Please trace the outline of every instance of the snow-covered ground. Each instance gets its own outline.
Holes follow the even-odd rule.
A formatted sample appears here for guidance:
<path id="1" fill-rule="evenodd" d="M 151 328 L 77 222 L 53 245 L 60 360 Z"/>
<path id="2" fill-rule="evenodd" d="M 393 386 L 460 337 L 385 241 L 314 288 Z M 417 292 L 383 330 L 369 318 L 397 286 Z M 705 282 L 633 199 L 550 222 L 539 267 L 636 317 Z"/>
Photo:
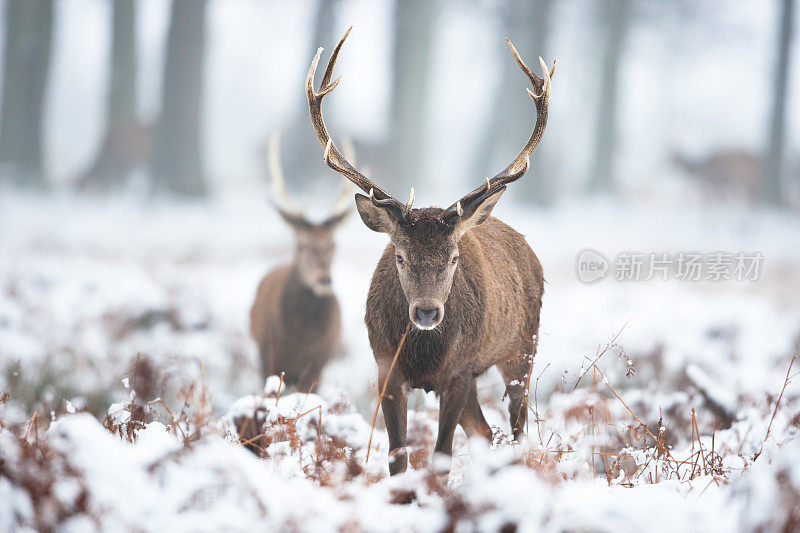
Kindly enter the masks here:
<path id="1" fill-rule="evenodd" d="M 11 394 L 0 403 L 0 529 L 38 529 L 54 523 L 66 530 L 321 530 L 387 531 L 470 530 L 725 531 L 800 527 L 800 385 L 790 382 L 775 410 L 800 333 L 800 215 L 676 203 L 611 200 L 566 204 L 544 211 L 500 203 L 494 213 L 524 233 L 542 261 L 547 279 L 538 352 L 531 380 L 531 423 L 526 444 L 509 445 L 499 375 L 491 370 L 479 383 L 488 418 L 498 429 L 492 450 L 459 434 L 450 486 L 442 486 L 427 468 L 436 428 L 436 398 L 414 392 L 409 427 L 414 471 L 389 480 L 383 424 L 379 415 L 367 463 L 370 424 L 376 403 L 376 374 L 363 323 L 363 307 L 371 271 L 386 240 L 352 219 L 341 232 L 333 282 L 344 313 L 344 355 L 328 366 L 314 394 L 277 390 L 273 381 L 266 392 L 256 370 L 256 351 L 247 334 L 249 305 L 261 275 L 291 255 L 289 236 L 263 197 L 235 197 L 200 203 L 123 199 L 99 200 L 61 196 L 39 197 L 4 190 L 0 196 L 0 394 Z M 578 281 L 575 259 L 587 247 L 611 259 L 622 253 L 741 252 L 764 256 L 758 281 Z M 258 456 L 241 445 L 243 439 L 260 452 Z"/>

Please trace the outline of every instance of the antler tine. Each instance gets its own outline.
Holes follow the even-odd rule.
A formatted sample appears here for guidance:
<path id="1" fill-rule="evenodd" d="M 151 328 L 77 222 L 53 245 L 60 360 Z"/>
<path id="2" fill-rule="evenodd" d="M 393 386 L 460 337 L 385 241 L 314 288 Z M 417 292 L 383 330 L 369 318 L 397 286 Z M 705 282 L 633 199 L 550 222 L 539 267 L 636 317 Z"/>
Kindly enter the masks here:
<path id="1" fill-rule="evenodd" d="M 403 211 L 404 213 L 408 213 L 411 209 L 415 198 L 415 193 L 413 185 L 410 189 L 410 194 L 408 199 L 404 207 Z"/>
<path id="2" fill-rule="evenodd" d="M 530 168 L 530 157 L 536 149 L 543 135 L 547 121 L 551 83 L 556 71 L 556 61 L 553 62 L 553 66 L 550 71 L 541 57 L 539 59 L 543 77 L 537 76 L 527 65 L 521 57 L 511 41 L 507 38 L 507 43 L 511 52 L 519 66 L 529 79 L 533 87 L 533 91 L 526 88 L 527 93 L 533 100 L 536 108 L 537 116 L 533 131 L 528 141 L 513 161 L 502 171 L 491 179 L 487 178 L 486 183 L 474 189 L 449 208 L 450 211 L 459 212 L 469 204 L 479 198 L 484 198 L 493 191 L 521 178 Z"/>
<path id="3" fill-rule="evenodd" d="M 268 165 L 274 200 L 279 203 L 280 207 L 285 211 L 293 215 L 302 216 L 302 211 L 293 201 L 289 196 L 286 190 L 285 181 L 281 163 L 280 152 L 280 140 L 281 136 L 279 132 L 274 132 L 270 137 L 268 149 Z"/>
<path id="4" fill-rule="evenodd" d="M 380 199 L 376 197 L 374 188 L 370 188 L 368 195 L 371 200 L 375 205 L 384 206 L 393 206 L 397 203 L 400 203 L 401 209 L 405 210 L 405 206 L 398 201 L 392 197 L 384 199 Z"/>
<path id="5" fill-rule="evenodd" d="M 334 67 L 338 58 L 338 55 L 345 41 L 349 35 L 352 29 L 351 25 L 337 44 L 333 51 L 329 60 L 321 82 L 321 88 L 327 87 L 331 81 Z M 335 82 L 331 90 L 336 86 L 341 78 L 341 75 Z"/>
<path id="6" fill-rule="evenodd" d="M 404 205 L 386 192 L 353 167 L 341 153 L 333 142 L 325 124 L 321 108 L 322 102 L 325 96 L 334 90 L 341 80 L 341 76 L 335 80 L 331 81 L 334 67 L 341 49 L 352 28 L 350 27 L 335 47 L 328 62 L 319 91 L 314 90 L 314 78 L 323 48 L 319 48 L 310 66 L 306 81 L 306 90 L 311 120 L 316 133 L 324 149 L 324 160 L 329 167 L 343 175 L 366 193 L 372 191 L 371 196 L 374 202 L 379 202 L 383 205 L 390 205 L 398 209 L 403 209 Z"/>

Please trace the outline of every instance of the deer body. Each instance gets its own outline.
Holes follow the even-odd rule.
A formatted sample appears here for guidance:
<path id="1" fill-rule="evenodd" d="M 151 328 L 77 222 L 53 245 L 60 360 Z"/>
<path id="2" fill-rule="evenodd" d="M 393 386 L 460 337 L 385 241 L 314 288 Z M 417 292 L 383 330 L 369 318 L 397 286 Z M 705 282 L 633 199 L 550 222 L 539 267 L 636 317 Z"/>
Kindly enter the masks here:
<path id="1" fill-rule="evenodd" d="M 282 372 L 287 385 L 307 390 L 318 380 L 324 366 L 339 351 L 341 321 L 338 301 L 332 290 L 331 268 L 335 249 L 334 234 L 349 214 L 349 200 L 351 185 L 346 181 L 332 214 L 325 220 L 317 223 L 309 221 L 287 194 L 279 154 L 279 137 L 275 134 L 270 141 L 268 157 L 276 210 L 293 232 L 295 244 L 294 258 L 290 264 L 275 268 L 260 281 L 250 313 L 250 331 L 259 351 L 262 378 Z"/>
<path id="2" fill-rule="evenodd" d="M 543 286 L 542 266 L 522 235 L 489 215 L 509 184 L 521 178 L 530 168 L 529 158 L 540 141 L 546 124 L 551 83 L 556 64 L 550 71 L 541 59 L 542 79 L 532 72 L 508 40 L 512 54 L 533 85 L 528 93 L 536 105 L 537 117 L 531 136 L 516 158 L 502 171 L 445 209 L 436 207 L 413 209 L 414 189 L 405 205 L 385 191 L 356 169 L 332 142 L 321 112 L 322 99 L 337 87 L 339 79 L 333 80 L 333 68 L 349 29 L 332 52 L 318 91 L 314 87 L 314 77 L 322 49 L 317 50 L 305 83 L 312 123 L 323 147 L 325 162 L 369 195 L 355 195 L 356 207 L 367 228 L 387 235 L 390 241 L 378 263 L 372 279 L 366 305 L 366 325 L 377 366 L 381 404 L 390 444 L 389 472 L 393 475 L 407 470 L 407 389 L 416 387 L 435 392 L 440 397 L 439 426 L 434 452 L 447 460 L 434 465 L 443 476 L 448 474 L 455 426 L 461 425 L 468 435 L 493 436 L 478 402 L 476 377 L 495 364 L 504 378 L 509 399 L 509 420 L 516 440 L 525 435 L 528 377 L 536 347 Z"/>
<path id="3" fill-rule="evenodd" d="M 267 274 L 260 283 L 250 312 L 251 324 L 251 333 L 259 348 L 262 377 L 285 371 L 285 382 L 305 390 L 318 378 L 324 366 L 334 354 L 340 338 L 340 313 L 338 301 L 333 294 L 319 296 L 303 282 L 296 265 L 290 264 L 279 267 Z"/>
<path id="4" fill-rule="evenodd" d="M 392 450 L 398 450 L 390 464 L 390 473 L 402 472 L 408 466 L 405 448 L 406 390 L 413 387 L 435 392 L 441 398 L 438 436 L 435 451 L 450 456 L 455 427 L 459 423 L 469 436 L 478 435 L 490 439 L 492 434 L 478 402 L 475 378 L 496 364 L 503 377 L 509 397 L 509 416 L 514 438 L 521 439 L 527 419 L 526 377 L 535 353 L 543 288 L 543 273 L 538 259 L 521 235 L 499 220 L 489 217 L 484 223 L 469 230 L 458 240 L 458 265 L 453 274 L 452 285 L 443 306 L 441 322 L 433 329 L 411 328 L 390 373 L 391 363 L 409 322 L 409 299 L 404 290 L 395 264 L 398 250 L 392 242 L 387 246 L 374 273 L 366 305 L 366 321 L 371 347 L 379 369 L 379 382 L 388 384 L 382 405 Z M 429 208 L 409 213 L 418 232 L 431 234 L 425 226 L 437 226 L 444 210 Z"/>
<path id="5" fill-rule="evenodd" d="M 760 190 L 764 183 L 766 175 L 766 170 L 761 157 L 756 154 L 743 150 L 728 150 L 713 153 L 705 157 L 694 160 L 676 152 L 672 154 L 672 161 L 691 177 L 696 180 L 703 190 L 705 196 L 710 200 L 718 201 L 725 198 L 748 203 L 754 203 L 759 200 Z"/>
<path id="6" fill-rule="evenodd" d="M 409 386 L 439 393 L 446 387 L 447 377 L 462 367 L 470 368 L 472 374 L 479 375 L 498 363 L 511 363 L 525 355 L 533 354 L 533 339 L 537 332 L 543 288 L 543 273 L 538 259 L 521 235 L 499 220 L 490 218 L 486 223 L 467 232 L 459 242 L 460 258 L 449 296 L 445 304 L 444 318 L 435 331 L 412 329 L 399 355 L 395 370 Z M 366 306 L 366 321 L 371 347 L 374 353 L 392 358 L 408 323 L 408 302 L 401 286 L 395 263 L 395 249 L 393 244 L 388 244 L 373 275 Z M 505 291 L 505 287 L 516 287 L 514 291 Z"/>

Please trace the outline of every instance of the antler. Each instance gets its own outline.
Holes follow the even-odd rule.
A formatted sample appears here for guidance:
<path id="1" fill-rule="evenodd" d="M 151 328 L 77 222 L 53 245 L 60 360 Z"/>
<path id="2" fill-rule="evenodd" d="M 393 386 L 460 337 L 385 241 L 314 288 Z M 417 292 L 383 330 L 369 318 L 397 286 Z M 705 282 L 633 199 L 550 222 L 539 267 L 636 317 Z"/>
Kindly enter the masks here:
<path id="1" fill-rule="evenodd" d="M 286 216 L 301 221 L 307 220 L 303 211 L 292 199 L 287 193 L 280 155 L 280 146 L 281 134 L 276 131 L 270 136 L 268 150 L 268 166 L 271 180 L 273 199 Z M 340 194 L 335 203 L 328 220 L 336 218 L 349 210 L 353 188 L 353 184 L 343 176 Z M 345 154 L 351 159 L 355 157 L 354 147 L 346 137 L 343 141 Z"/>
<path id="2" fill-rule="evenodd" d="M 534 91 L 526 88 L 527 93 L 535 103 L 537 118 L 533 131 L 527 143 L 513 161 L 501 172 L 491 179 L 487 177 L 485 184 L 475 189 L 450 206 L 448 210 L 461 216 L 463 210 L 476 200 L 483 199 L 492 194 L 506 185 L 519 179 L 528 171 L 530 164 L 529 159 L 541 140 L 547 121 L 551 82 L 556 70 L 556 64 L 554 60 L 552 70 L 548 70 L 546 64 L 540 56 L 539 60 L 544 78 L 537 77 L 525 63 L 510 40 L 506 38 L 507 43 L 519 66 L 531 81 Z"/>
<path id="3" fill-rule="evenodd" d="M 268 149 L 268 164 L 274 200 L 278 203 L 280 208 L 286 213 L 294 217 L 304 218 L 303 212 L 293 201 L 289 196 L 286 190 L 285 181 L 281 163 L 280 152 L 280 133 L 274 132 L 270 137 Z"/>
<path id="4" fill-rule="evenodd" d="M 405 205 L 375 184 L 351 165 L 334 144 L 326 127 L 321 108 L 323 98 L 335 89 L 341 80 L 341 76 L 331 82 L 334 67 L 341 48 L 352 29 L 352 25 L 333 50 L 321 82 L 319 91 L 314 90 L 314 78 L 323 48 L 318 49 L 309 69 L 306 81 L 306 88 L 312 124 L 324 149 L 324 159 L 330 168 L 342 174 L 362 190 L 368 193 L 373 202 L 377 205 L 387 206 L 400 210 L 403 214 L 409 210 L 413 201 L 413 188 L 409 200 Z"/>

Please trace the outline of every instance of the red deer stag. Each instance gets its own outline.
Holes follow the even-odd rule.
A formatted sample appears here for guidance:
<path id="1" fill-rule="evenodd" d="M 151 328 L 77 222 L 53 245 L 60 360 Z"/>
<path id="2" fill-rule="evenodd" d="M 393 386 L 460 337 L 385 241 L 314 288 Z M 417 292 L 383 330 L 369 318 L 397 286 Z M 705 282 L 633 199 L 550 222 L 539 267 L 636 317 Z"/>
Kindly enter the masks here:
<path id="1" fill-rule="evenodd" d="M 510 51 L 533 86 L 528 93 L 535 103 L 537 118 L 531 136 L 517 157 L 500 173 L 472 191 L 446 209 L 435 207 L 412 209 L 414 190 L 405 204 L 388 194 L 350 164 L 332 141 L 320 110 L 323 98 L 338 85 L 339 79 L 332 81 L 333 66 L 350 29 L 332 52 L 318 91 L 314 89 L 314 79 L 322 48 L 318 51 L 309 69 L 306 86 L 312 124 L 324 148 L 324 160 L 334 170 L 344 175 L 368 195 L 355 195 L 357 210 L 368 229 L 387 234 L 390 240 L 374 272 L 368 294 L 365 319 L 371 346 L 379 369 L 379 386 L 386 389 L 381 404 L 390 443 L 390 474 L 406 471 L 407 388 L 419 388 L 436 393 L 440 398 L 439 428 L 434 454 L 445 459 L 440 465 L 449 465 L 455 427 L 459 423 L 468 435 L 492 436 L 477 399 L 476 377 L 495 364 L 503 376 L 510 399 L 509 412 L 512 431 L 517 441 L 523 436 L 527 417 L 527 375 L 535 352 L 543 287 L 543 275 L 540 262 L 522 235 L 489 214 L 509 184 L 521 178 L 529 168 L 529 158 L 538 145 L 546 125 L 551 83 L 556 64 L 550 72 L 540 57 L 544 78 L 534 75 L 508 40 Z M 401 350 L 397 351 L 407 331 Z M 449 466 L 441 471 L 446 476 Z"/>
<path id="2" fill-rule="evenodd" d="M 259 348 L 262 378 L 278 372 L 285 372 L 285 383 L 306 390 L 318 379 L 325 364 L 338 348 L 340 333 L 340 308 L 331 286 L 331 266 L 334 254 L 334 233 L 350 213 L 349 204 L 352 187 L 348 181 L 344 180 L 342 193 L 330 217 L 319 223 L 311 222 L 288 196 L 280 163 L 279 138 L 274 135 L 270 142 L 268 157 L 275 208 L 282 218 L 293 230 L 296 246 L 292 262 L 272 270 L 260 281 L 250 314 L 252 335 Z"/>

